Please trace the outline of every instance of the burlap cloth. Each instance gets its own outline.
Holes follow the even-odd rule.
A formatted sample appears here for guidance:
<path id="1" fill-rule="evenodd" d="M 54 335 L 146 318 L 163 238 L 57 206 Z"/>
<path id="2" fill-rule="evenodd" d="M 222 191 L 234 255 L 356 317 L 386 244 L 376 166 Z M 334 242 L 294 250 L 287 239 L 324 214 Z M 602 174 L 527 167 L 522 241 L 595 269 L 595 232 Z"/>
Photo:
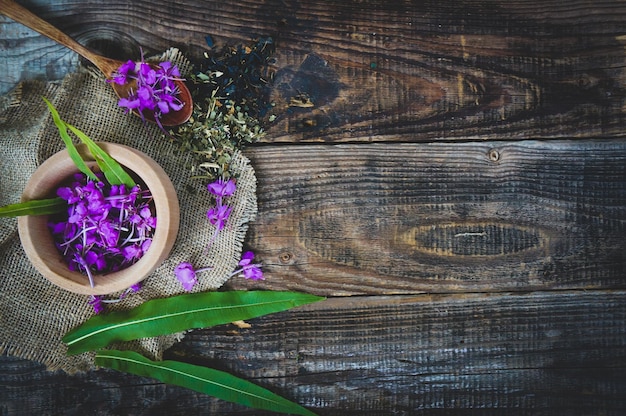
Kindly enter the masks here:
<path id="1" fill-rule="evenodd" d="M 144 125 L 138 117 L 127 115 L 117 106 L 117 97 L 103 78 L 88 71 L 80 71 L 57 83 L 25 82 L 9 95 L 0 97 L 0 205 L 18 202 L 26 182 L 40 163 L 65 147 L 41 97 L 45 96 L 55 105 L 63 119 L 82 130 L 95 140 L 125 144 L 144 152 L 158 162 L 168 174 L 177 191 L 181 209 L 180 228 L 174 248 L 168 259 L 145 280 L 141 291 L 108 308 L 115 309 L 131 308 L 149 299 L 167 297 L 185 292 L 172 271 L 180 261 L 189 261 L 198 267 L 213 266 L 212 271 L 198 274 L 199 282 L 193 292 L 212 290 L 220 287 L 236 267 L 240 257 L 248 222 L 256 216 L 256 178 L 248 159 L 239 152 L 234 156 L 231 170 L 237 178 L 237 191 L 229 200 L 233 210 L 226 227 L 206 253 L 205 249 L 214 231 L 205 215 L 213 203 L 204 184 L 190 178 L 191 155 L 178 153 L 176 144 L 164 138 L 156 125 Z M 21 247 L 15 218 L 0 218 L 0 352 L 44 363 L 50 371 L 60 369 L 70 373 L 87 370 L 93 367 L 93 352 L 69 357 L 61 339 L 67 331 L 81 324 L 94 314 L 86 296 L 70 293 L 51 284 L 33 268 Z M 183 337 L 182 333 L 125 343 L 116 347 L 135 350 L 153 359 L 160 359 L 165 350 Z M 188 64 L 176 50 L 170 50 L 163 56 L 186 68 Z"/>

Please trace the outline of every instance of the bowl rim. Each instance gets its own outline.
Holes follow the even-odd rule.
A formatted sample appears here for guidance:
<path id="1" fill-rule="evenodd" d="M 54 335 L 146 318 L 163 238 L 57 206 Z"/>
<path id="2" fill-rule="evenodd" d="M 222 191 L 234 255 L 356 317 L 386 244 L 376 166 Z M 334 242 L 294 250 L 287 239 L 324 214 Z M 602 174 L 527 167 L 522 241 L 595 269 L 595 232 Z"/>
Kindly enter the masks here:
<path id="1" fill-rule="evenodd" d="M 94 288 L 90 286 L 88 278 L 78 271 L 70 271 L 61 255 L 56 248 L 47 226 L 48 216 L 22 216 L 18 218 L 18 231 L 24 251 L 35 268 L 52 283 L 70 292 L 88 295 L 105 295 L 123 290 L 143 280 L 165 260 L 171 251 L 177 236 L 180 220 L 180 210 L 176 191 L 169 177 L 160 165 L 145 153 L 125 145 L 106 142 L 97 142 L 99 146 L 122 165 L 136 174 L 152 193 L 157 219 L 157 224 L 150 248 L 136 263 L 119 271 L 103 274 L 93 274 Z M 64 181 L 73 174 L 79 172 L 65 149 L 56 153 L 42 163 L 35 171 L 27 183 L 22 196 L 22 201 L 53 197 L 51 193 Z M 94 161 L 86 146 L 81 144 L 76 146 L 85 161 Z"/>

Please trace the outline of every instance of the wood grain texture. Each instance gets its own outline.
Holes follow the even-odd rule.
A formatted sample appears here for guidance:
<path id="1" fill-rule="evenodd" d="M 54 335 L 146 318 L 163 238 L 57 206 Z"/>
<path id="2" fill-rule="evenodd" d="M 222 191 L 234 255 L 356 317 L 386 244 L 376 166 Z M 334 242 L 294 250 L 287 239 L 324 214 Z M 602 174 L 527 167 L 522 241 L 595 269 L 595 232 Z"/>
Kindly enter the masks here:
<path id="1" fill-rule="evenodd" d="M 512 143 L 499 142 L 456 144 L 386 144 L 330 146 L 262 147 L 248 152 L 259 179 L 259 215 L 251 230 L 249 241 L 261 258 L 270 277 L 263 285 L 273 288 L 303 289 L 326 295 L 480 291 L 625 287 L 626 242 L 624 238 L 626 211 L 626 147 L 623 142 L 573 141 L 547 142 L 529 141 Z M 234 287 L 244 287 L 245 283 L 237 282 Z"/>
<path id="2" fill-rule="evenodd" d="M 207 50 L 204 37 L 211 34 L 218 48 L 269 35 L 277 41 L 274 83 L 269 92 L 276 116 L 263 143 L 246 149 L 258 176 L 259 213 L 246 242 L 265 264 L 266 281 L 256 282 L 233 278 L 226 288 L 290 289 L 332 296 L 327 302 L 251 321 L 250 330 L 231 326 L 195 331 L 168 352 L 168 357 L 216 367 L 245 377 L 324 415 L 622 415 L 626 413 L 626 239 L 626 88 L 626 0 L 473 1 L 287 0 L 220 2 L 210 0 L 150 1 L 24 0 L 25 5 L 84 44 L 113 58 L 138 57 L 141 46 L 148 55 L 175 45 L 196 59 Z M 2 355 L 0 359 L 0 416 L 88 414 L 98 415 L 263 414 L 147 379 L 104 370 L 73 376 L 48 372 L 37 363 Z M 77 67 L 76 55 L 0 16 L 1 92 L 23 79 L 57 79 Z M 309 99 L 313 106 L 297 106 L 297 97 Z"/>
<path id="3" fill-rule="evenodd" d="M 227 326 L 191 332 L 183 342 L 169 351 L 167 358 L 197 363 L 233 372 L 299 402 L 322 415 L 355 415 L 365 411 L 369 415 L 447 414 L 554 415 L 589 414 L 617 415 L 626 405 L 623 393 L 626 383 L 622 374 L 626 365 L 626 343 L 623 335 L 626 316 L 626 292 L 595 291 L 588 293 L 471 294 L 447 296 L 414 296 L 338 298 L 283 313 L 252 320 L 250 330 Z M 2 356 L 0 378 L 0 408 L 4 415 L 33 414 L 77 414 L 106 415 L 267 414 L 216 401 L 203 395 L 143 378 L 102 370 L 73 377 L 45 372 L 39 365 Z"/>
<path id="4" fill-rule="evenodd" d="M 116 58 L 138 57 L 140 45 L 147 51 L 160 51 L 175 45 L 193 56 L 199 57 L 208 49 L 203 39 L 210 33 L 218 46 L 248 41 L 257 36 L 273 36 L 277 41 L 275 86 L 271 93 L 277 117 L 266 140 L 273 142 L 316 141 L 326 142 L 367 141 L 406 141 L 478 139 L 505 139 L 624 136 L 624 53 L 626 42 L 623 25 L 626 9 L 625 1 L 529 2 L 493 1 L 489 2 L 439 1 L 389 3 L 376 0 L 339 2 L 330 0 L 309 2 L 271 0 L 266 2 L 244 1 L 235 6 L 213 1 L 171 3 L 167 1 L 115 1 L 103 4 L 77 0 L 66 0 L 49 5 L 47 0 L 31 0 L 25 4 L 83 43 Z M 34 74 L 51 75 L 68 65 L 71 54 L 29 35 L 18 35 L 20 47 L 3 50 L 12 71 L 21 72 L 23 77 Z M 314 105 L 307 108 L 290 106 L 291 99 L 301 94 L 306 94 Z M 8 44 L 17 40 L 11 30 L 1 35 Z M 39 45 L 33 56 L 33 42 Z"/>

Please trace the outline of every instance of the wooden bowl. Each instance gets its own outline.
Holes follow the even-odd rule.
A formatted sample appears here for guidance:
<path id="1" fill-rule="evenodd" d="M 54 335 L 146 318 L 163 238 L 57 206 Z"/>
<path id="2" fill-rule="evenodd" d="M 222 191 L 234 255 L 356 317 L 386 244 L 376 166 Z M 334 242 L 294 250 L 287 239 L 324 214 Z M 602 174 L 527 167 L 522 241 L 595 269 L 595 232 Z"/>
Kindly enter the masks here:
<path id="1" fill-rule="evenodd" d="M 52 283 L 64 289 L 75 293 L 89 295 L 103 295 L 123 290 L 143 280 L 163 262 L 169 254 L 175 241 L 179 226 L 179 205 L 175 190 L 165 171 L 152 159 L 140 151 L 123 145 L 108 143 L 98 143 L 101 147 L 123 166 L 136 174 L 152 193 L 156 210 L 157 224 L 150 248 L 136 263 L 122 270 L 105 274 L 94 274 L 94 288 L 91 287 L 87 276 L 77 271 L 70 271 L 62 256 L 55 246 L 52 235 L 47 226 L 48 216 L 23 216 L 18 218 L 18 230 L 22 245 L 29 259 L 37 270 Z M 66 180 L 78 172 L 66 149 L 55 154 L 44 162 L 34 173 L 27 184 L 22 196 L 22 201 L 55 197 L 56 189 Z M 87 161 L 91 158 L 85 147 L 81 145 L 76 147 Z"/>

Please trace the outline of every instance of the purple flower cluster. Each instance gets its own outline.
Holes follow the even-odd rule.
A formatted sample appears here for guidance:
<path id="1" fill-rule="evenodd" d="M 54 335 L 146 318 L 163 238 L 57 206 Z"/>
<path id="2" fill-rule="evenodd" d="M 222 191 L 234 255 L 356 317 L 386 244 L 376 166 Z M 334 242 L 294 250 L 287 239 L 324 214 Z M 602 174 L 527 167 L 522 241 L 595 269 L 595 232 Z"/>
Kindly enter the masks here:
<path id="1" fill-rule="evenodd" d="M 162 128 L 160 121 L 161 116 L 172 111 L 179 111 L 184 105 L 178 97 L 179 92 L 174 80 L 180 80 L 180 73 L 177 66 L 168 61 L 159 63 L 159 65 L 151 65 L 145 62 L 142 55 L 141 61 L 137 62 L 129 60 L 120 67 L 109 81 L 121 85 L 136 81 L 136 89 L 133 89 L 127 98 L 121 98 L 118 102 L 119 106 L 127 109 L 127 113 L 136 110 L 145 121 L 144 110 L 152 113 L 156 122 Z"/>
<path id="2" fill-rule="evenodd" d="M 241 259 L 239 262 L 240 269 L 235 270 L 231 275 L 232 276 L 242 273 L 246 279 L 255 280 L 264 280 L 263 274 L 260 263 L 251 263 L 254 258 L 254 254 L 252 251 L 248 251 L 243 254 Z"/>
<path id="3" fill-rule="evenodd" d="M 152 197 L 149 190 L 142 190 L 138 185 L 129 190 L 123 185 L 109 185 L 102 181 L 91 181 L 82 174 L 76 174 L 72 183 L 57 190 L 57 195 L 67 201 L 68 205 L 67 215 L 52 221 L 48 224 L 56 244 L 66 261 L 70 270 L 77 270 L 87 275 L 92 286 L 94 273 L 106 273 L 122 269 L 136 262 L 149 249 L 156 226 L 157 219 L 154 215 L 151 207 Z"/>
<path id="4" fill-rule="evenodd" d="M 220 231 L 224 228 L 233 208 L 225 203 L 225 199 L 233 195 L 236 190 L 236 185 L 233 179 L 225 180 L 221 178 L 207 186 L 208 191 L 215 197 L 216 202 L 216 206 L 207 211 L 207 217 L 210 223 L 215 226 L 215 232 L 210 241 L 209 245 L 214 241 Z M 203 271 L 210 270 L 210 267 L 195 269 L 191 263 L 187 262 L 183 262 L 174 268 L 174 272 L 177 278 L 182 285 L 185 291 L 191 291 L 198 281 L 197 274 Z M 234 271 L 230 276 L 234 276 L 243 273 L 245 278 L 255 280 L 260 280 L 264 279 L 263 274 L 260 268 L 262 264 L 252 263 L 254 256 L 253 252 L 249 251 L 244 253 L 239 263 L 240 268 Z"/>
<path id="5" fill-rule="evenodd" d="M 214 241 L 218 233 L 224 228 L 233 208 L 225 204 L 224 199 L 232 195 L 236 190 L 236 183 L 231 179 L 226 181 L 220 178 L 216 181 L 208 185 L 207 188 L 210 193 L 215 196 L 216 202 L 216 206 L 207 210 L 207 217 L 210 223 L 215 226 L 215 232 L 209 243 L 210 244 Z"/>
<path id="6" fill-rule="evenodd" d="M 238 264 L 240 267 L 230 274 L 230 277 L 241 274 L 247 279 L 256 280 L 264 280 L 264 278 L 260 263 L 251 263 L 254 258 L 254 252 L 248 251 L 243 254 L 241 259 Z M 173 270 L 177 278 L 182 285 L 185 291 L 191 291 L 198 281 L 197 276 L 198 273 L 213 269 L 209 267 L 198 269 L 194 269 L 193 265 L 188 262 L 182 262 Z"/>

